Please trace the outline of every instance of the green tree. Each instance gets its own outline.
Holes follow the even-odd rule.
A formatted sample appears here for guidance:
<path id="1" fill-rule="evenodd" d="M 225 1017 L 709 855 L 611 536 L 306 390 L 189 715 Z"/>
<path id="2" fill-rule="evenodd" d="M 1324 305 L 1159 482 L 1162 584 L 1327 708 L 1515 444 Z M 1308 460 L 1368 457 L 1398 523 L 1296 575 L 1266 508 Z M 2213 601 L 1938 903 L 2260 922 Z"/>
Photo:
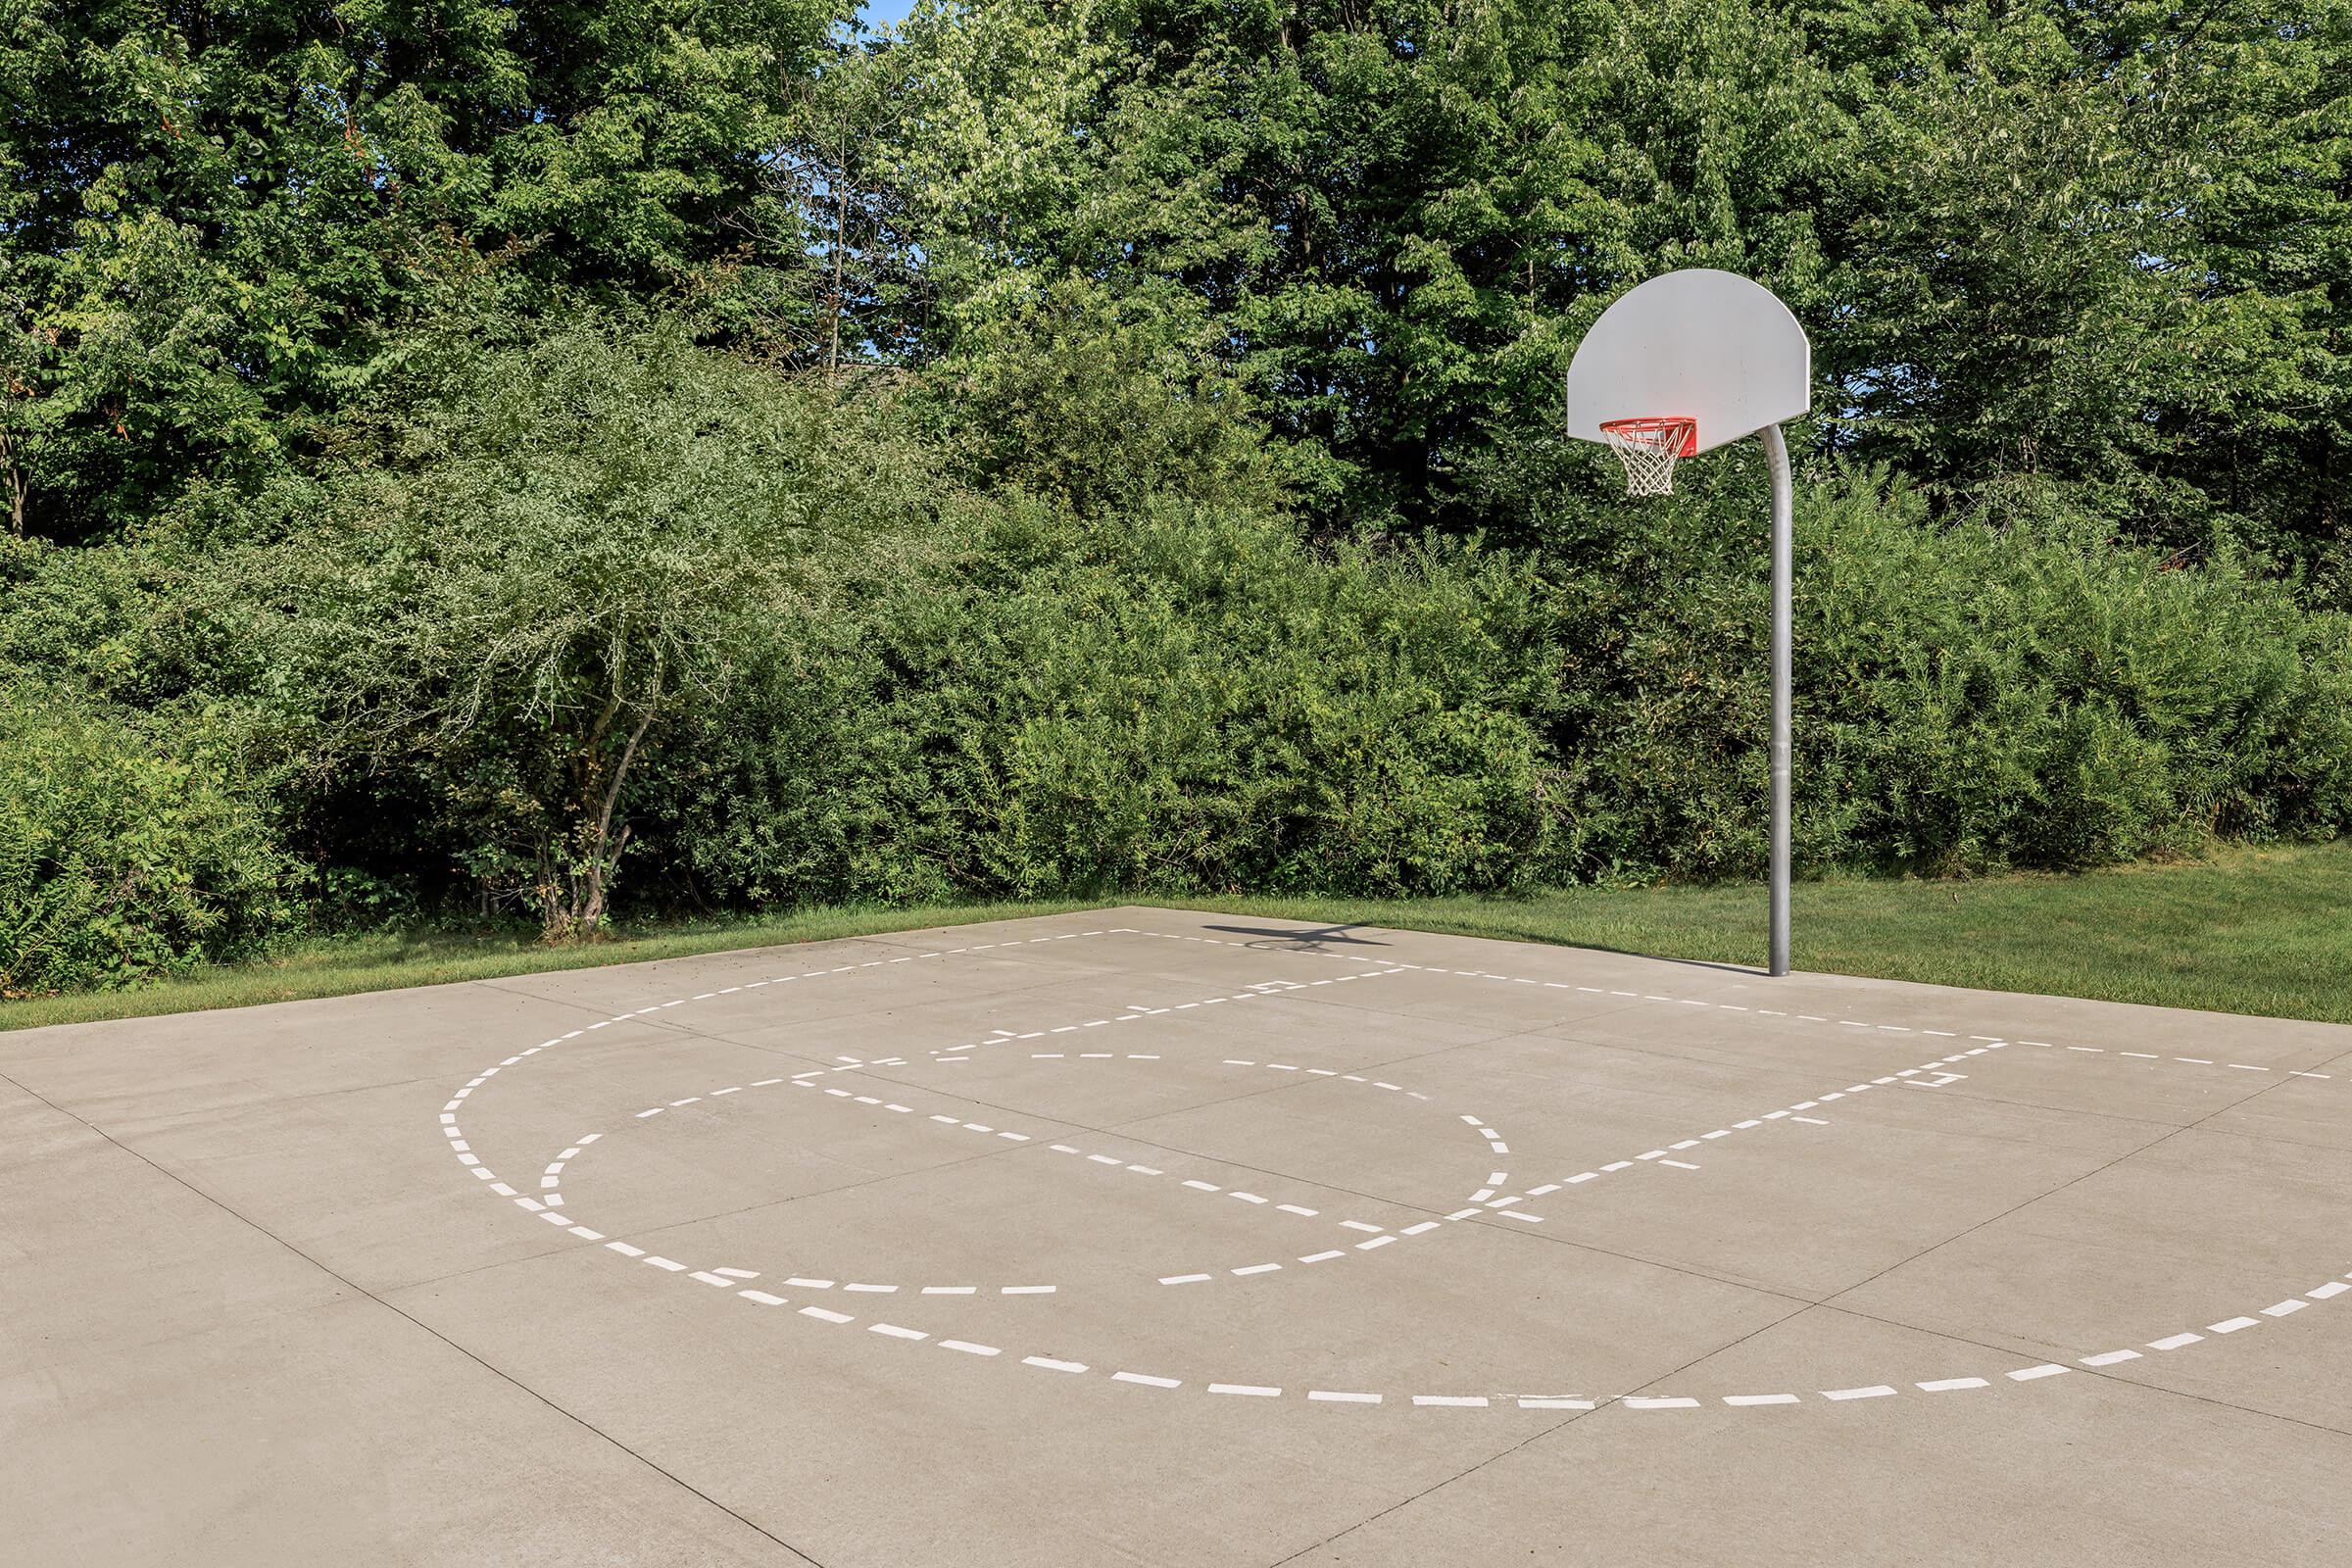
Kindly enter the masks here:
<path id="1" fill-rule="evenodd" d="M 887 409 L 839 404 L 691 343 L 678 327 L 589 323 L 463 367 L 452 385 L 428 381 L 391 429 L 392 449 L 293 490 L 303 525 L 206 558 L 218 584 L 207 611 L 248 652 L 245 684 L 278 711 L 272 747 L 302 761 L 318 789 L 375 772 L 419 782 L 431 818 L 416 834 L 437 836 L 488 898 L 527 904 L 552 939 L 597 931 L 635 832 L 631 804 L 679 733 L 719 715 L 738 678 L 788 622 L 822 601 L 838 571 L 903 550 L 937 504 L 920 459 L 881 428 Z"/>
<path id="2" fill-rule="evenodd" d="M 9 340 L 6 466 L 26 528 L 60 540 L 105 536 L 156 511 L 192 474 L 250 482 L 285 467 L 312 420 L 331 415 L 387 363 L 420 322 L 490 273 L 508 304 L 531 312 L 568 288 L 641 294 L 679 287 L 732 247 L 791 93 L 832 22 L 832 0 L 656 0 L 620 6 L 488 0 L 342 0 L 330 5 L 184 6 L 158 0 L 3 0 L 0 15 L 0 309 Z"/>
<path id="3" fill-rule="evenodd" d="M 1208 343 L 1251 394 L 1321 511 L 1366 523 L 1478 522 L 1456 506 L 1458 466 L 1496 435 L 1548 420 L 1568 346 L 1617 287 L 1676 262 L 1741 266 L 1803 299 L 1821 268 L 1803 212 L 1826 168 L 1836 114 L 1788 24 L 1745 6 L 1596 0 L 1460 5 L 1310 3 L 1236 10 L 1176 0 L 1104 0 L 1074 7 L 998 0 L 931 15 L 907 36 L 948 106 L 918 121 L 929 224 L 921 234 L 943 309 L 932 350 L 949 358 L 1025 309 L 1031 292 L 1075 273 L 1119 299 L 1131 320 L 1156 310 L 1170 343 Z"/>
<path id="4" fill-rule="evenodd" d="M 1716 264 L 1760 277 L 1788 300 L 1817 338 L 1817 444 L 1900 463 L 1946 498 L 2062 482 L 2133 537 L 2192 552 L 2241 540 L 2321 580 L 2344 580 L 2347 523 L 2323 475 L 2344 457 L 2352 99 L 2352 6 L 2228 0 L 2187 13 L 2150 0 L 1795 0 L 1312 1 L 1240 8 L 1192 0 L 986 1 L 921 12 L 903 44 L 920 104 L 901 141 L 915 233 L 939 306 L 918 339 L 922 353 L 963 366 L 993 354 L 1044 290 L 1077 276 L 1114 301 L 1132 332 L 1156 318 L 1167 345 L 1208 345 L 1250 393 L 1325 518 L 1477 528 L 1491 521 L 1461 488 L 1468 468 L 1552 423 L 1566 353 L 1607 298 L 1670 267 Z"/>
<path id="5" fill-rule="evenodd" d="M 2341 510 L 2312 478 L 2339 456 L 2351 376 L 2341 305 L 2352 277 L 2352 212 L 2346 178 L 2352 8 L 2328 2 L 2290 15 L 2231 0 L 2190 12 L 2133 4 L 1821 6 L 1811 26 L 1856 118 L 1851 172 L 1825 220 L 1846 282 L 1839 309 L 1815 322 L 1851 446 L 1947 487 L 1997 494 L 2021 479 L 2065 481 L 2138 537 L 2193 553 L 2234 536 L 2310 568 L 2342 555 Z"/>

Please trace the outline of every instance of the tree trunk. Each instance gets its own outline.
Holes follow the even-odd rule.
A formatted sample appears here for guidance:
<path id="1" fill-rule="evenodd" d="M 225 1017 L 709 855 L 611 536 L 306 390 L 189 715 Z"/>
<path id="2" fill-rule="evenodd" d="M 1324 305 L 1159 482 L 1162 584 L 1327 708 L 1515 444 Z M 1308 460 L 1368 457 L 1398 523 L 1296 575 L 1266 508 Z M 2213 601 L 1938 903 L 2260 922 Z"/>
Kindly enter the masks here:
<path id="1" fill-rule="evenodd" d="M 576 883 L 568 934 L 594 936 L 604 918 L 610 880 L 631 830 L 624 822 L 615 836 L 612 830 L 617 802 L 634 757 L 660 706 L 662 681 L 658 662 L 652 687 L 604 790 L 587 847 L 586 863 L 580 881 Z"/>
<path id="2" fill-rule="evenodd" d="M 12 531 L 16 537 L 24 537 L 28 485 L 23 468 L 16 461 L 16 444 L 13 436 L 4 424 L 0 424 L 0 468 L 5 468 Z"/>
<path id="3" fill-rule="evenodd" d="M 841 321 L 843 307 L 844 249 L 846 237 L 847 183 L 845 159 L 835 172 L 835 222 L 831 262 L 831 301 L 827 362 L 827 380 L 830 385 L 837 377 L 840 355 Z"/>

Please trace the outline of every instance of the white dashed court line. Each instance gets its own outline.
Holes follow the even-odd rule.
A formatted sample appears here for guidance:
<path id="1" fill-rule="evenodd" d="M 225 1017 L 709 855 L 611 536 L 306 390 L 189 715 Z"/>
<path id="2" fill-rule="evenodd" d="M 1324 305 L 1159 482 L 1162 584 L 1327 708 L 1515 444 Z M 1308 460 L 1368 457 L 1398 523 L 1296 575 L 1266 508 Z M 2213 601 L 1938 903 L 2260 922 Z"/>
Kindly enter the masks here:
<path id="1" fill-rule="evenodd" d="M 720 1287 L 761 1308 L 787 1305 L 789 1298 L 741 1285 L 761 1276 L 756 1271 L 732 1267 L 699 1268 L 604 1236 L 562 1211 L 561 1180 L 566 1167 L 603 1134 L 583 1135 L 542 1169 L 540 1199 L 520 1195 L 497 1177 L 466 1141 L 457 1120 L 467 1100 L 503 1070 L 589 1032 L 689 1003 L 783 983 L 954 955 L 1108 935 L 1148 936 L 1235 947 L 1248 945 L 1122 928 L 974 945 L 933 954 L 907 956 L 752 981 L 640 1007 L 575 1028 L 499 1061 L 460 1087 L 438 1114 L 445 1140 L 463 1165 L 493 1192 L 545 1220 L 633 1261 L 709 1286 Z M 1513 1207 L 1523 1197 L 1552 1193 L 1620 1171 L 1664 1166 L 1696 1171 L 1697 1164 L 1670 1159 L 1667 1154 L 1781 1121 L 1826 1126 L 1828 1120 L 1796 1114 L 1882 1087 L 1938 1088 L 1962 1078 L 1942 1068 L 2012 1046 L 2085 1055 L 2109 1055 L 2157 1062 L 2332 1082 L 2334 1074 L 2189 1056 L 2164 1058 L 2150 1053 L 2108 1052 L 2105 1048 L 1976 1036 L 1979 1046 L 1898 1073 L 1880 1077 L 1678 1142 L 1631 1160 L 1618 1160 L 1530 1189 L 1529 1194 L 1494 1197 L 1507 1177 L 1494 1172 L 1480 1198 L 1488 1207 L 1457 1210 L 1446 1218 L 1458 1220 L 1481 1214 L 1531 1221 L 1537 1218 Z M 1509 1407 L 1528 1409 L 1660 1411 L 1698 1408 L 1705 1402 L 1695 1397 L 1647 1395 L 1584 1397 L 1556 1395 L 1415 1394 L 1397 1396 L 1415 1407 Z M 1178 1006 L 1194 1007 L 1285 995 L 1352 980 L 1415 971 L 1567 990 L 1568 982 L 1537 982 L 1526 978 L 1317 953 L 1313 956 L 1383 966 L 1311 982 L 1264 981 L 1244 991 Z M 2207 1326 L 2205 1333 L 2183 1332 L 2145 1343 L 2146 1350 L 2173 1351 L 2283 1319 L 2352 1291 L 2351 1274 L 2260 1308 L 2260 1315 L 2230 1317 Z M 1812 1398 L 1838 1403 L 1893 1396 L 1900 1391 L 1889 1383 L 1828 1390 L 1720 1396 L 1714 1402 L 1738 1408 L 1803 1403 Z M 1137 1005 L 1121 1015 L 1022 1033 L 999 1029 L 981 1041 L 932 1050 L 930 1059 L 945 1064 L 965 1060 L 980 1047 L 1149 1017 L 1179 1009 Z M 742 1094 L 746 1090 L 785 1085 L 810 1089 L 826 1068 L 789 1078 L 772 1078 L 712 1089 L 633 1113 L 635 1121 Z M 955 1339 L 934 1339 L 929 1331 L 880 1322 L 865 1325 L 868 1332 L 884 1339 L 988 1359 L 1004 1354 L 1002 1348 Z M 988 1290 L 977 1285 L 903 1286 L 847 1281 L 841 1290 L 886 1296 L 907 1289 L 922 1296 L 978 1297 Z M 1289 1063 L 1263 1063 L 1264 1070 L 1330 1077 L 1425 1100 L 1428 1096 L 1386 1081 Z M 1609 992 L 1620 999 L 1788 1017 L 1785 1011 L 1652 994 Z M 2073 1370 L 2066 1364 L 2046 1362 L 2000 1371 L 2004 1384 L 2028 1384 L 2057 1378 Z M 1967 1376 L 1921 1381 L 1908 1387 L 1933 1395 L 1994 1388 L 1986 1377 Z M 1281 1400 L 1286 1395 L 1279 1385 L 1203 1383 L 1206 1393 Z M 1091 1370 L 1086 1363 L 1041 1355 L 1023 1355 L 1017 1364 L 1063 1375 L 1085 1375 Z M 1308 1390 L 1303 1398 L 1322 1403 L 1380 1404 L 1382 1393 Z M 1033 1137 L 943 1114 L 930 1119 L 971 1134 L 1030 1142 Z M 2142 1358 L 2140 1349 L 2120 1348 L 2080 1356 L 2074 1365 L 2096 1370 Z M 1865 1028 L 1877 1033 L 1956 1037 L 1954 1032 L 1840 1019 L 1835 1026 Z M 1356 1244 L 1357 1250 L 1371 1250 L 1441 1227 L 1432 1219 Z M 1184 1380 L 1127 1371 L 1108 1373 L 1111 1380 L 1160 1389 L 1185 1388 Z M 911 1107 L 827 1088 L 825 1096 L 911 1116 Z M 803 1305 L 798 1315 L 829 1325 L 857 1323 L 856 1316 L 815 1305 Z M 1498 1153 L 1509 1152 L 1499 1133 L 1480 1118 L 1465 1114 L 1462 1119 Z M 831 1071 L 906 1063 L 903 1057 L 884 1057 L 866 1061 L 843 1056 Z M 1002 1296 L 1055 1294 L 1054 1285 L 997 1286 Z M 831 1290 L 836 1282 L 795 1275 L 784 1282 L 789 1288 Z M 1098 1155 L 1088 1157 L 1147 1176 L 1161 1176 L 1161 1170 Z M 1230 1274 L 1250 1275 L 1279 1272 L 1281 1264 L 1266 1263 L 1230 1270 Z M 1302 1264 L 1347 1255 L 1336 1250 L 1299 1258 Z M 1202 1282 L 1215 1275 L 1167 1276 L 1162 1283 Z M 1085 1053 L 1077 1060 L 1119 1060 L 1116 1053 Z M 1311 1218 L 1314 1209 L 1278 1203 L 1271 1207 Z M 1215 1194 L 1215 1185 L 1187 1180 L 1179 1185 Z M 1267 1201 L 1254 1194 L 1228 1194 L 1260 1206 Z M 1038 1054 L 1032 1058 L 1071 1060 L 1069 1054 Z M 1829 1023 L 1819 1015 L 1796 1014 L 1800 1021 Z M 1159 1056 L 1131 1054 L 1124 1059 L 1157 1061 Z M 1574 990 L 1600 995 L 1600 987 L 1575 986 Z M 1348 1221 L 1358 1229 L 1380 1232 L 1381 1227 Z M 1225 1064 L 1250 1067 L 1262 1064 L 1235 1059 Z M 1073 1146 L 1054 1145 L 1056 1149 L 1078 1153 Z"/>

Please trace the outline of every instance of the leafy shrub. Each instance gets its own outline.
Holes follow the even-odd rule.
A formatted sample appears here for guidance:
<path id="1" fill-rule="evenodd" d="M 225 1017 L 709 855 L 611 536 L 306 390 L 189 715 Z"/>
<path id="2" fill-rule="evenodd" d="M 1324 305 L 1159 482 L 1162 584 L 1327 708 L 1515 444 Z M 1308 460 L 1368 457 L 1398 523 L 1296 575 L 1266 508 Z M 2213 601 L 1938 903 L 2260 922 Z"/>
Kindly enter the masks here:
<path id="1" fill-rule="evenodd" d="M 315 790 L 366 791 L 411 811 L 409 837 L 436 849 L 491 901 L 534 911 L 551 937 L 595 931 L 626 858 L 642 862 L 634 806 L 652 773 L 691 762 L 662 756 L 684 729 L 724 723 L 738 669 L 765 658 L 775 622 L 808 615 L 849 564 L 910 554 L 909 533 L 937 508 L 928 455 L 893 428 L 888 409 L 793 385 L 693 343 L 676 324 L 594 316 L 498 354 L 462 357 L 369 416 L 382 451 L 231 507 L 190 507 L 188 528 L 212 535 L 203 619 L 232 631 L 240 666 L 224 681 L 276 718 L 275 760 L 304 762 Z"/>
<path id="2" fill-rule="evenodd" d="M 0 687 L 0 997 L 112 987 L 260 953 L 296 923 L 297 908 L 288 895 L 298 872 L 270 840 L 263 817 L 197 740 L 201 726 L 189 725 L 179 736 L 138 714 L 109 709 L 62 688 L 44 689 L 21 682 Z"/>
<path id="3" fill-rule="evenodd" d="M 1547 602 L 1523 564 L 1457 551 L 1311 553 L 1287 525 L 1164 502 L 1130 521 L 1091 524 L 1036 506 L 1004 510 L 955 567 L 871 600 L 872 642 L 789 673 L 789 695 L 762 706 L 760 734 L 699 798 L 696 822 L 680 833 L 701 871 L 722 887 L 757 898 L 806 877 L 838 894 L 1180 892 L 1235 888 L 1426 893 L 1513 884 L 1541 863 L 1549 827 L 1542 727 L 1550 689 Z"/>
<path id="4" fill-rule="evenodd" d="M 1753 875 L 1765 864 L 1766 591 L 1757 474 L 1736 454 L 1670 506 L 1637 509 L 1556 488 L 1536 560 L 1457 549 L 1312 552 L 1287 526 L 1162 501 L 1127 521 L 1080 520 L 1039 506 L 1002 508 L 947 567 L 868 587 L 778 638 L 735 708 L 676 751 L 689 774 L 665 784 L 664 840 L 712 891 L 745 901 L 1290 889 L 1383 894 L 1503 888 L 1534 879 L 1638 881 Z M 2175 571 L 2150 555 L 2112 547 L 2067 515 L 1938 523 L 1902 483 L 1872 471 L 1810 486 L 1799 504 L 1796 822 L 1800 867 L 1931 873 L 2105 863 L 2223 836 L 2328 835 L 2352 825 L 2352 622 L 2298 610 L 2285 591 L 2224 566 Z"/>
<path id="5" fill-rule="evenodd" d="M 1799 497 L 1796 600 L 1795 827 L 1800 866 L 1948 873 L 2014 866 L 2063 868 L 2111 862 L 2221 836 L 2328 835 L 2352 826 L 2352 620 L 2299 610 L 2286 590 L 2227 565 L 2172 571 L 2153 554 L 2113 546 L 2065 514 L 1936 523 L 1911 488 L 1880 470 L 1811 486 Z M 1556 553 L 1579 561 L 1592 617 L 1568 677 L 1570 720 L 1557 735 L 1574 782 L 1561 872 L 1583 877 L 1750 875 L 1765 865 L 1766 600 L 1758 486 L 1737 458 L 1671 506 L 1570 526 Z"/>

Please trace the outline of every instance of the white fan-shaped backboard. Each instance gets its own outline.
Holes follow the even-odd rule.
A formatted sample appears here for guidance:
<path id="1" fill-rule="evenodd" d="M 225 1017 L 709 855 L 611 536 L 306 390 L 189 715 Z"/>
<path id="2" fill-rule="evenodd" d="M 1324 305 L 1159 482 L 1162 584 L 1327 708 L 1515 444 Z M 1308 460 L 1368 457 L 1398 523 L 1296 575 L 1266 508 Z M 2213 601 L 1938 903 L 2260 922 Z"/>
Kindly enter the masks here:
<path id="1" fill-rule="evenodd" d="M 1800 416 L 1810 408 L 1810 345 L 1793 316 L 1775 294 L 1749 279 L 1718 270 L 1697 269 L 1673 271 L 1642 283 L 1611 303 L 1576 350 L 1566 380 L 1566 434 L 1602 442 L 1601 422 L 1625 417 L 1683 416 L 1696 420 L 1695 451 L 1705 451 Z"/>

